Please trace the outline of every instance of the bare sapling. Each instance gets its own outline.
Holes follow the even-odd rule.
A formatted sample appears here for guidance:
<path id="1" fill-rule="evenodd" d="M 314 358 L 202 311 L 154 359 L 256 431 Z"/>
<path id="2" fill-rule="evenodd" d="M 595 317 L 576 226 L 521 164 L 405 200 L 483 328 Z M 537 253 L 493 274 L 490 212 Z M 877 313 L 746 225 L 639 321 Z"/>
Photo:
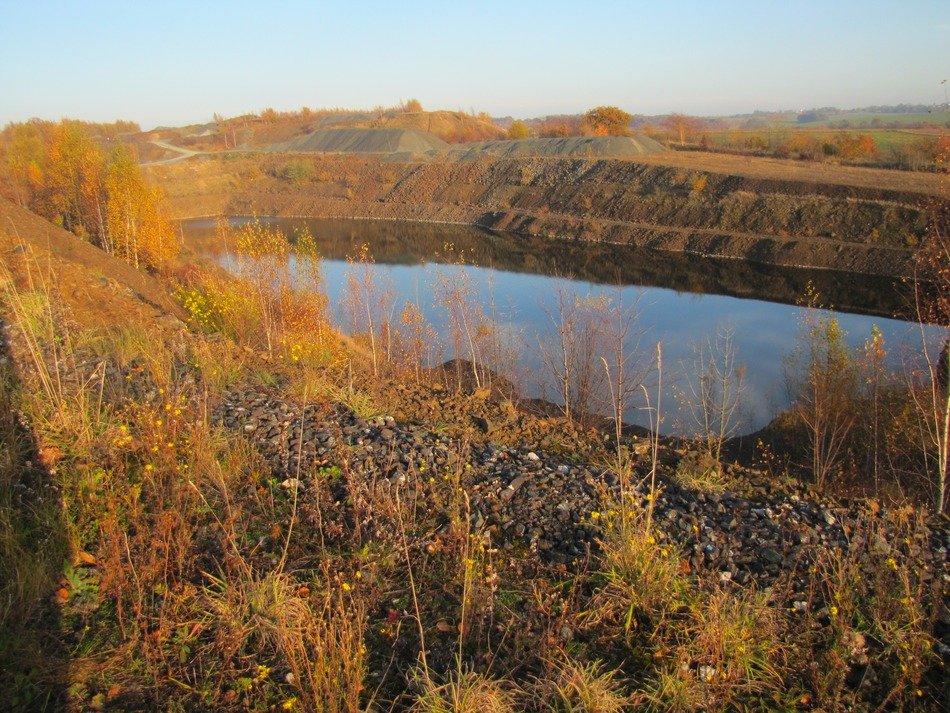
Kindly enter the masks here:
<path id="1" fill-rule="evenodd" d="M 317 241 L 306 226 L 294 231 L 293 246 L 295 265 L 295 282 L 293 286 L 300 298 L 296 302 L 296 310 L 289 305 L 285 305 L 285 327 L 298 333 L 309 332 L 316 338 L 317 343 L 323 343 L 330 332 L 329 301 L 324 288 L 322 260 Z"/>
<path id="2" fill-rule="evenodd" d="M 236 249 L 240 259 L 238 272 L 251 288 L 261 321 L 261 326 L 268 354 L 273 356 L 280 342 L 281 304 L 281 293 L 286 284 L 289 244 L 285 236 L 280 230 L 258 220 L 254 221 L 238 229 L 236 237 Z"/>
<path id="3" fill-rule="evenodd" d="M 663 373 L 662 360 L 662 344 L 657 342 L 656 349 L 657 387 L 655 408 L 651 407 L 649 393 L 646 385 L 641 383 L 640 387 L 644 394 L 646 401 L 645 408 L 649 416 L 651 456 L 650 470 L 648 475 L 649 485 L 647 496 L 646 520 L 645 525 L 647 534 L 651 531 L 657 493 L 656 480 L 659 458 L 659 452 L 660 430 L 662 422 L 661 404 L 662 398 Z"/>
<path id="4" fill-rule="evenodd" d="M 492 326 L 480 304 L 478 291 L 471 277 L 462 269 L 466 263 L 464 252 L 456 253 L 453 245 L 447 243 L 444 247 L 444 254 L 456 269 L 449 272 L 439 271 L 436 275 L 434 294 L 437 305 L 445 314 L 454 345 L 456 361 L 464 356 L 469 362 L 475 386 L 478 390 L 484 387 L 487 375 L 484 371 L 484 342 L 491 334 Z"/>
<path id="5" fill-rule="evenodd" d="M 950 188 L 950 182 L 945 173 L 943 184 L 943 199 L 935 202 L 930 236 L 920 251 L 914 282 L 915 309 L 920 328 L 922 354 L 926 367 L 926 386 L 909 387 L 917 410 L 925 424 L 927 444 L 923 450 L 927 473 L 932 486 L 934 509 L 943 514 L 950 506 L 950 483 L 948 477 L 950 466 L 950 206 L 945 199 Z M 940 342 L 929 341 L 924 326 L 925 322 L 940 328 Z M 950 163 L 950 155 L 945 151 L 937 157 L 937 164 L 946 168 Z"/>
<path id="6" fill-rule="evenodd" d="M 441 362 L 444 354 L 439 337 L 434 326 L 427 316 L 422 305 L 417 281 L 415 298 L 405 300 L 398 315 L 393 317 L 393 361 L 403 374 L 410 374 L 417 384 L 430 375 L 427 369 Z"/>
<path id="7" fill-rule="evenodd" d="M 512 316 L 514 312 L 513 306 L 509 304 L 501 311 L 495 299 L 494 278 L 490 275 L 488 279 L 488 329 L 485 338 L 485 358 L 490 368 L 486 374 L 490 382 L 494 375 L 502 376 L 511 384 L 518 384 L 522 382 L 521 368 L 524 345 L 523 332 L 514 328 Z M 492 382 L 486 385 L 493 388 Z"/>
<path id="8" fill-rule="evenodd" d="M 573 294 L 564 284 L 555 289 L 555 305 L 541 305 L 548 316 L 554 331 L 554 346 L 539 339 L 539 351 L 546 375 L 556 385 L 564 417 L 570 424 L 579 419 L 583 420 L 611 405 L 606 402 L 613 401 L 608 394 L 607 374 L 601 367 L 609 351 L 610 304 L 604 295 L 580 297 Z"/>
<path id="9" fill-rule="evenodd" d="M 391 320 L 394 307 L 392 286 L 381 278 L 368 244 L 363 243 L 355 256 L 349 256 L 344 291 L 343 306 L 352 334 L 363 337 L 368 341 L 374 377 L 379 374 L 384 362 L 389 363 L 391 356 Z"/>
<path id="10" fill-rule="evenodd" d="M 871 476 L 875 493 L 881 493 L 881 480 L 883 433 L 883 403 L 884 391 L 888 385 L 889 377 L 886 364 L 886 351 L 884 337 L 879 328 L 874 324 L 870 336 L 865 341 L 861 364 L 861 368 L 865 386 L 865 394 L 871 417 L 865 428 L 868 433 L 866 448 L 866 469 Z"/>
<path id="11" fill-rule="evenodd" d="M 923 442 L 924 467 L 933 490 L 933 505 L 936 511 L 942 513 L 947 511 L 950 486 L 948 482 L 948 469 L 950 465 L 950 360 L 946 351 L 950 342 L 950 328 L 945 320 L 941 325 L 944 337 L 941 341 L 943 352 L 939 352 L 932 339 L 928 339 L 924 323 L 929 315 L 923 304 L 919 286 L 915 289 L 916 307 L 920 324 L 921 354 L 924 366 L 923 378 L 911 378 L 909 390 L 916 409 L 923 423 Z M 944 259 L 950 259 L 949 252 Z M 937 310 L 931 310 L 932 316 Z"/>
<path id="12" fill-rule="evenodd" d="M 228 271 L 234 271 L 234 267 L 233 258 L 231 250 L 233 241 L 231 237 L 232 230 L 229 222 L 227 218 L 223 216 L 219 216 L 215 221 L 215 236 L 216 240 L 223 248 Z"/>
<path id="13" fill-rule="evenodd" d="M 694 346 L 695 358 L 687 372 L 688 395 L 685 402 L 705 445 L 707 454 L 717 465 L 721 464 L 723 443 L 736 433 L 741 424 L 740 416 L 745 384 L 745 367 L 737 362 L 737 351 L 733 340 L 734 328 L 724 326 L 716 334 L 714 339 L 708 338 Z"/>
<path id="14" fill-rule="evenodd" d="M 556 289 L 556 306 L 552 309 L 544 308 L 555 330 L 558 345 L 555 350 L 547 349 L 541 344 L 540 354 L 547 370 L 551 375 L 558 388 L 563 414 L 568 423 L 572 423 L 571 390 L 574 378 L 576 329 L 578 314 L 577 304 L 573 297 L 562 285 Z"/>
<path id="15" fill-rule="evenodd" d="M 615 291 L 615 299 L 609 304 L 607 312 L 605 344 L 608 348 L 609 357 L 602 357 L 610 398 L 611 415 L 614 425 L 614 436 L 618 471 L 625 470 L 625 459 L 622 442 L 623 432 L 623 420 L 631 396 L 638 391 L 646 376 L 646 369 L 636 360 L 639 355 L 638 345 L 642 332 L 638 331 L 638 300 L 631 305 L 625 305 L 621 286 L 618 284 Z"/>

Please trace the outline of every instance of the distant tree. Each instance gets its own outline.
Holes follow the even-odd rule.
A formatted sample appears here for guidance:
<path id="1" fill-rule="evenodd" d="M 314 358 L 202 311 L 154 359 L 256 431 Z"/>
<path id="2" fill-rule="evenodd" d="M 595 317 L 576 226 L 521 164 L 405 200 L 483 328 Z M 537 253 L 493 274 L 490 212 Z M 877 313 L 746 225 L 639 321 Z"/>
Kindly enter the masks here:
<path id="1" fill-rule="evenodd" d="M 565 121 L 547 120 L 541 124 L 539 131 L 539 136 L 546 138 L 558 138 L 571 136 L 579 133 L 578 127 L 572 126 Z"/>
<path id="2" fill-rule="evenodd" d="M 673 113 L 663 120 L 663 124 L 666 129 L 675 135 L 679 137 L 679 144 L 685 144 L 687 138 L 691 137 L 699 131 L 701 127 L 701 122 L 697 118 L 677 113 Z"/>
<path id="3" fill-rule="evenodd" d="M 26 207 L 31 205 L 34 194 L 43 186 L 43 166 L 45 162 L 43 127 L 39 122 L 27 122 L 10 125 L 5 133 L 9 133 L 9 142 L 6 149 L 6 162 L 12 178 L 16 200 L 19 205 Z"/>
<path id="4" fill-rule="evenodd" d="M 507 138 L 513 140 L 529 138 L 530 132 L 528 125 L 523 120 L 514 120 L 507 130 Z"/>
<path id="5" fill-rule="evenodd" d="M 601 106 L 586 112 L 581 126 L 585 133 L 602 136 L 611 135 L 628 135 L 632 115 L 614 106 Z"/>
<path id="6" fill-rule="evenodd" d="M 877 150 L 876 143 L 871 135 L 865 134 L 854 135 L 844 132 L 840 132 L 835 138 L 833 145 L 837 148 L 837 154 L 846 159 L 866 159 L 871 158 L 875 155 Z"/>
<path id="7" fill-rule="evenodd" d="M 279 178 L 295 183 L 302 183 L 310 179 L 313 175 L 314 171 L 314 167 L 312 162 L 302 159 L 300 160 L 292 160 L 279 167 L 274 170 L 274 175 Z"/>
<path id="8" fill-rule="evenodd" d="M 64 120 L 53 128 L 47 155 L 47 169 L 45 177 L 45 196 L 44 215 L 82 238 L 92 239 L 95 235 L 105 240 L 105 216 L 102 203 L 102 183 L 104 172 L 104 155 L 92 139 L 87 128 L 78 122 Z M 104 243 L 99 246 L 109 249 Z"/>
<path id="9" fill-rule="evenodd" d="M 423 107 L 421 103 L 418 99 L 413 98 L 406 101 L 403 106 L 402 110 L 407 113 L 417 113 L 423 111 Z"/>
<path id="10" fill-rule="evenodd" d="M 222 114 L 214 113 L 213 118 L 217 126 L 218 132 L 224 139 L 224 149 L 236 148 L 235 132 L 233 122 L 228 121 Z M 229 133 L 231 140 L 229 144 Z"/>
<path id="11" fill-rule="evenodd" d="M 108 157 L 100 147 L 100 137 L 128 125 L 126 121 L 100 125 L 63 119 L 58 123 L 32 121 L 20 128 L 10 129 L 10 145 L 15 150 L 6 157 L 17 182 L 26 181 L 31 195 L 21 194 L 32 210 L 110 253 L 125 259 L 136 267 L 157 267 L 176 255 L 179 247 L 170 224 L 161 211 L 158 192 L 147 184 L 142 176 L 134 149 L 118 141 Z M 93 138 L 94 130 L 100 136 Z"/>
<path id="12" fill-rule="evenodd" d="M 824 121 L 828 118 L 826 114 L 816 111 L 807 111 L 798 115 L 797 122 L 801 124 L 808 123 L 812 123 Z"/>
<path id="13" fill-rule="evenodd" d="M 797 154 L 800 159 L 811 160 L 818 160 L 824 153 L 824 147 L 822 143 L 808 132 L 795 132 L 790 139 L 788 143 L 788 150 L 790 154 Z"/>

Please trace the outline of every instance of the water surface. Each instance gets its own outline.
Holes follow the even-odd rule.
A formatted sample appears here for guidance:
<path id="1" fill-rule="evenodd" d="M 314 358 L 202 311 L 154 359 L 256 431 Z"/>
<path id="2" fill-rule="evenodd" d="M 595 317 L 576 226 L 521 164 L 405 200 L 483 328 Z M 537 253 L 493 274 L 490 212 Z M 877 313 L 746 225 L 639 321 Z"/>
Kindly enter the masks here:
<path id="1" fill-rule="evenodd" d="M 339 307 L 352 257 L 367 243 L 375 263 L 366 266 L 377 284 L 391 290 L 397 316 L 406 300 L 415 303 L 437 330 L 445 359 L 454 356 L 446 312 L 436 304 L 435 284 L 464 282 L 521 355 L 500 365 L 517 381 L 525 395 L 557 398 L 540 356 L 541 345 L 553 345 L 552 315 L 559 290 L 575 299 L 602 299 L 635 306 L 639 317 L 627 346 L 644 366 L 653 363 L 658 342 L 662 347 L 663 365 L 661 404 L 664 432 L 689 432 L 694 428 L 687 411 L 678 406 L 695 371 L 695 346 L 729 328 L 739 361 L 746 369 L 746 384 L 743 402 L 744 432 L 761 427 L 788 403 L 785 368 L 800 339 L 805 310 L 797 305 L 810 285 L 821 294 L 822 304 L 835 306 L 834 311 L 813 311 L 812 316 L 836 316 L 852 348 L 861 348 L 875 327 L 883 333 L 892 370 L 902 370 L 920 351 L 921 329 L 908 319 L 910 301 L 907 287 L 898 281 L 822 271 L 783 269 L 738 261 L 659 253 L 621 246 L 494 234 L 472 228 L 380 221 L 270 219 L 289 234 L 305 225 L 319 242 L 325 286 L 340 326 L 348 327 Z M 196 220 L 183 223 L 183 229 L 200 247 L 213 232 L 212 221 Z M 626 420 L 648 426 L 649 416 L 641 397 L 627 411 Z M 657 375 L 655 369 L 646 382 L 655 404 Z M 930 340 L 940 339 L 940 330 L 928 327 L 925 332 Z M 235 264 L 218 252 L 221 265 Z M 455 264 L 461 252 L 467 264 Z"/>

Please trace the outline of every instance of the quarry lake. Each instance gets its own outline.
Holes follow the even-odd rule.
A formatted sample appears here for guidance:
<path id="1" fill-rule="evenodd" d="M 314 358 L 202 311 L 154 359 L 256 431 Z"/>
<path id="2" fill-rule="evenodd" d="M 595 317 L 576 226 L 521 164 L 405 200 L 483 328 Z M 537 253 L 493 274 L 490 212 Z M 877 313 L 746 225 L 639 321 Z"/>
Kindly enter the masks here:
<path id="1" fill-rule="evenodd" d="M 439 300 L 448 288 L 466 292 L 492 322 L 505 356 L 492 365 L 516 384 L 523 396 L 557 399 L 556 381 L 542 358 L 543 350 L 557 350 L 555 325 L 559 295 L 573 304 L 599 302 L 635 307 L 638 315 L 627 344 L 634 363 L 655 365 L 656 344 L 662 344 L 662 432 L 687 434 L 696 428 L 683 402 L 697 381 L 696 346 L 726 330 L 731 331 L 737 362 L 745 368 L 742 432 L 750 432 L 763 426 L 789 403 L 786 373 L 790 359 L 801 342 L 807 311 L 798 304 L 810 288 L 836 311 L 811 310 L 811 319 L 835 315 L 851 348 L 862 352 L 875 327 L 883 336 L 890 370 L 907 374 L 921 358 L 921 329 L 911 318 L 912 292 L 898 280 L 821 271 L 798 270 L 679 254 L 663 254 L 618 245 L 496 234 L 461 226 L 356 220 L 261 218 L 291 236 L 305 226 L 315 238 L 322 260 L 322 277 L 335 322 L 346 332 L 352 327 L 343 306 L 348 273 L 370 278 L 378 291 L 389 295 L 385 310 L 396 324 L 407 302 L 417 306 L 435 332 L 433 359 L 446 360 L 456 356 L 449 312 Z M 181 223 L 188 243 L 230 270 L 242 262 L 216 239 L 214 220 L 194 219 Z M 641 425 L 650 425 L 641 392 L 633 398 L 624 420 Z M 934 345 L 945 332 L 927 326 L 923 331 Z M 655 402 L 657 377 L 655 367 L 646 379 Z M 365 243 L 373 261 L 361 263 L 357 257 Z M 295 272 L 298 263 L 292 256 L 287 268 Z M 237 227 L 250 219 L 231 218 Z"/>

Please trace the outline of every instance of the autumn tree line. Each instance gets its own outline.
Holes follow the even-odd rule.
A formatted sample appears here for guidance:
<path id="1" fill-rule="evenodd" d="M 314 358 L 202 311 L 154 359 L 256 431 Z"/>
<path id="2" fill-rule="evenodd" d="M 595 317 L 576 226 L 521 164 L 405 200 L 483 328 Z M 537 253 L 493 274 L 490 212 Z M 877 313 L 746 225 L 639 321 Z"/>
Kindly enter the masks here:
<path id="1" fill-rule="evenodd" d="M 0 189 L 6 197 L 140 269 L 156 269 L 178 254 L 179 245 L 170 222 L 162 211 L 160 191 L 146 182 L 140 169 L 134 147 L 121 141 L 121 133 L 139 131 L 139 126 L 130 122 L 96 124 L 66 119 L 56 122 L 36 120 L 8 124 L 0 134 Z"/>
<path id="2" fill-rule="evenodd" d="M 839 127 L 828 129 L 801 129 L 763 126 L 755 128 L 728 127 L 720 120 L 703 118 L 676 113 L 660 118 L 636 117 L 614 106 L 600 106 L 581 115 L 562 115 L 533 120 L 515 120 L 507 127 L 507 138 L 512 140 L 536 137 L 555 138 L 578 136 L 625 136 L 636 130 L 673 149 L 698 150 L 814 161 L 835 161 L 916 170 L 933 170 L 939 166 L 938 157 L 950 149 L 950 136 L 922 135 L 908 139 L 906 135 L 895 132 L 861 132 Z"/>

